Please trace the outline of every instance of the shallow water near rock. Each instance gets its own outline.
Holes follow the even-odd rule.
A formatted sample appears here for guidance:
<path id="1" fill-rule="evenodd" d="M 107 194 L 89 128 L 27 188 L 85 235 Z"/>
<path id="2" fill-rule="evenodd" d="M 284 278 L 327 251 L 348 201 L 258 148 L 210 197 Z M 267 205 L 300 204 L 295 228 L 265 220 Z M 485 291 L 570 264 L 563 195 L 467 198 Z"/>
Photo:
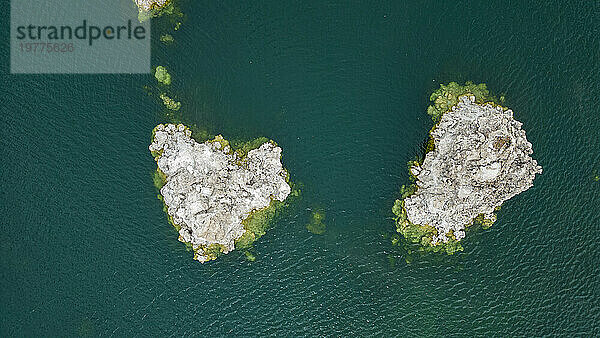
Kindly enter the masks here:
<path id="1" fill-rule="evenodd" d="M 147 149 L 153 127 L 164 121 L 162 103 L 141 88 L 156 82 L 152 75 L 8 75 L 9 43 L 2 41 L 1 109 L 0 211 L 2 216 L 0 336 L 65 335 L 210 335 L 442 336 L 539 336 L 543 335 L 592 336 L 600 335 L 600 252 L 596 237 L 600 228 L 600 183 L 593 179 L 600 169 L 600 98 L 597 27 L 598 3 L 585 1 L 485 2 L 353 3 L 331 1 L 252 4 L 186 1 L 181 6 L 188 19 L 175 33 L 173 45 L 159 44 L 160 22 L 154 24 L 153 65 L 164 65 L 174 77 L 170 89 L 177 94 L 186 122 L 201 125 L 229 139 L 273 138 L 283 149 L 283 162 L 295 181 L 303 183 L 303 195 L 253 247 L 254 263 L 235 251 L 206 265 L 194 261 L 167 221 L 151 179 L 156 166 Z M 493 94 L 503 95 L 533 145 L 533 156 L 545 168 L 532 188 L 504 203 L 493 228 L 467 233 L 463 252 L 450 256 L 410 257 L 384 237 L 395 231 L 391 208 L 401 186 L 409 180 L 406 163 L 420 153 L 432 121 L 426 112 L 430 93 L 442 83 L 468 80 L 486 83 Z M 313 209 L 326 211 L 326 230 L 320 236 L 307 231 Z M 8 32 L 9 13 L 4 12 L 2 25 Z"/>

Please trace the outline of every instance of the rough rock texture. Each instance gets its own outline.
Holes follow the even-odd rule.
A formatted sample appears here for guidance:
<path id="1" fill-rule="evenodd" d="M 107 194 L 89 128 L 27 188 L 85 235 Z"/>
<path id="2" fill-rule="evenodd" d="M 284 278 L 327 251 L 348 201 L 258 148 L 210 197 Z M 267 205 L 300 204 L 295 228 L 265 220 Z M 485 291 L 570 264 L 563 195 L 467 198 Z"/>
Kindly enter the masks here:
<path id="1" fill-rule="evenodd" d="M 134 0 L 136 4 L 140 10 L 148 11 L 152 9 L 157 9 L 162 7 L 171 0 Z"/>
<path id="2" fill-rule="evenodd" d="M 249 151 L 246 157 L 240 158 L 220 136 L 204 143 L 198 143 L 190 137 L 192 132 L 182 125 L 169 124 L 156 126 L 153 142 L 149 147 L 150 151 L 157 155 L 156 159 L 158 167 L 166 177 L 166 183 L 160 190 L 169 215 L 173 217 L 173 222 L 180 227 L 180 241 L 190 243 L 196 252 L 196 259 L 203 262 L 213 258 L 205 251 L 210 245 L 219 245 L 222 253 L 227 253 L 234 249 L 236 239 L 240 238 L 245 231 L 242 221 L 253 211 L 268 207 L 272 199 L 284 201 L 292 190 L 286 180 L 287 173 L 280 162 L 281 148 L 270 142 L 266 142 L 256 149 Z"/>
<path id="3" fill-rule="evenodd" d="M 490 104 L 483 105 L 476 104 L 474 96 L 461 96 L 457 105 L 443 115 L 439 123 L 431 133 L 435 146 L 434 150 L 427 153 L 422 165 L 410 167 L 411 173 L 416 177 L 417 191 L 404 201 L 407 218 L 412 224 L 433 226 L 438 232 L 432 239 L 432 245 L 441 242 L 448 242 L 450 233 L 458 240 L 463 239 L 465 226 L 471 224 L 475 218 L 481 214 L 487 219 L 493 222 L 495 218 L 494 210 L 507 200 L 531 187 L 536 174 L 541 174 L 542 168 L 529 156 L 533 153 L 531 143 L 527 142 L 525 131 L 521 129 L 522 124 L 513 118 L 513 112 Z"/>

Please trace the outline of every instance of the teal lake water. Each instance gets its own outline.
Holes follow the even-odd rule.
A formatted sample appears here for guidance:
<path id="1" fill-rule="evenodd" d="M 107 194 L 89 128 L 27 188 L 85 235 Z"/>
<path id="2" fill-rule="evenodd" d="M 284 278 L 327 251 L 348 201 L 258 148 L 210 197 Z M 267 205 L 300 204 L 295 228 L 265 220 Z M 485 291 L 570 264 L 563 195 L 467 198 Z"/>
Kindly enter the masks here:
<path id="1" fill-rule="evenodd" d="M 154 125 L 166 121 L 161 103 L 142 88 L 157 87 L 152 75 L 9 75 L 8 12 L 2 13 L 0 97 L 0 227 L 0 336 L 436 336 L 600 336 L 600 184 L 593 177 L 600 174 L 600 56 L 599 1 L 376 1 L 272 1 L 256 3 L 181 1 L 186 17 L 171 46 L 160 44 L 158 36 L 167 31 L 164 18 L 154 21 L 153 65 L 166 65 L 173 77 L 170 93 L 181 101 L 184 119 L 231 139 L 267 136 L 284 148 L 283 163 L 304 187 L 302 196 L 255 245 L 256 262 L 246 262 L 243 253 L 234 252 L 206 265 L 194 261 L 166 219 L 151 178 L 156 166 L 147 148 Z M 431 256 L 412 258 L 385 238 L 395 232 L 391 207 L 401 185 L 408 182 L 406 163 L 420 153 L 431 123 L 426 111 L 429 94 L 442 83 L 468 80 L 487 83 L 492 93 L 504 96 L 525 130 L 544 173 L 537 177 L 532 188 L 505 203 L 493 228 L 467 234 L 463 252 L 450 257 Z M 325 209 L 327 231 L 316 236 L 305 229 L 313 208 Z"/>

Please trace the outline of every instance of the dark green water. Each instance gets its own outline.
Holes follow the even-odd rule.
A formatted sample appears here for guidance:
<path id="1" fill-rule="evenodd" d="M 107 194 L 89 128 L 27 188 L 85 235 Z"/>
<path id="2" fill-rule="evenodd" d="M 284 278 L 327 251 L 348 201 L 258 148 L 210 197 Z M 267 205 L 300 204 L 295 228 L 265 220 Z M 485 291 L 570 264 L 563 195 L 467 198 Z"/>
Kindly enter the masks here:
<path id="1" fill-rule="evenodd" d="M 8 42 L 3 38 L 0 119 L 0 223 L 3 235 L 0 244 L 0 336 L 151 335 L 255 336 L 260 335 L 307 336 L 600 336 L 600 183 L 592 179 L 600 170 L 600 57 L 599 36 L 600 1 L 484 1 L 266 2 L 259 3 L 186 1 L 180 6 L 188 19 L 174 35 L 176 44 L 167 48 L 155 41 L 153 63 L 166 65 L 174 76 L 172 91 L 182 100 L 185 119 L 231 138 L 271 137 L 284 148 L 284 164 L 305 187 L 303 197 L 255 246 L 256 262 L 250 263 L 237 251 L 209 264 L 195 263 L 165 218 L 150 176 L 156 167 L 147 149 L 152 128 L 164 120 L 162 106 L 141 88 L 155 83 L 150 75 L 8 75 Z M 523 124 L 544 173 L 535 180 L 535 187 L 505 203 L 493 228 L 468 235 L 464 252 L 450 257 L 425 257 L 406 264 L 406 254 L 381 236 L 394 232 L 391 208 L 399 187 L 408 181 L 406 162 L 418 154 L 431 123 L 425 111 L 429 94 L 443 81 L 485 82 L 494 93 L 506 95 L 508 105 Z M 319 237 L 306 231 L 311 207 L 326 209 L 327 232 Z M 3 12 L 1 25 L 7 36 L 9 13 Z M 154 24 L 155 38 L 164 31 L 159 19 Z"/>

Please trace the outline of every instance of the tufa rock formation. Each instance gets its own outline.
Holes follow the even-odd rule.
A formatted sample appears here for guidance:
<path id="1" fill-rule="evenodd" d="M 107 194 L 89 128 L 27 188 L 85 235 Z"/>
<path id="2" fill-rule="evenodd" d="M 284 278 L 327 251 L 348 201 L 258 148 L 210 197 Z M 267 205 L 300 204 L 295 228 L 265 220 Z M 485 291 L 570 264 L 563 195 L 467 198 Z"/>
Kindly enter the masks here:
<path id="1" fill-rule="evenodd" d="M 458 103 L 440 116 L 439 122 L 430 133 L 432 142 L 422 163 L 414 162 L 410 168 L 410 172 L 416 183 L 404 193 L 403 200 L 397 200 L 394 211 L 398 216 L 397 223 L 398 231 L 406 237 L 414 236 L 411 241 L 430 248 L 449 246 L 442 251 L 452 253 L 463 249 L 458 243 L 465 235 L 465 228 L 477 221 L 489 226 L 497 219 L 494 212 L 507 200 L 531 187 L 536 174 L 540 174 L 543 170 L 531 156 L 533 152 L 531 143 L 527 141 L 525 131 L 521 129 L 522 123 L 514 119 L 512 110 L 503 108 L 490 103 L 478 104 L 473 94 L 456 97 Z"/>
<path id="2" fill-rule="evenodd" d="M 220 253 L 227 253 L 234 250 L 236 242 L 247 232 L 243 223 L 251 213 L 269 208 L 273 200 L 284 201 L 292 190 L 287 182 L 287 173 L 280 160 L 282 150 L 272 142 L 266 142 L 246 154 L 233 151 L 226 140 L 219 135 L 213 140 L 199 143 L 191 138 L 191 131 L 182 125 L 167 124 L 157 126 L 154 131 L 154 137 L 149 149 L 155 157 L 159 172 L 164 176 L 164 185 L 160 190 L 168 214 L 172 222 L 179 231 L 179 240 L 191 244 L 197 260 L 203 262 L 213 259 Z"/>

